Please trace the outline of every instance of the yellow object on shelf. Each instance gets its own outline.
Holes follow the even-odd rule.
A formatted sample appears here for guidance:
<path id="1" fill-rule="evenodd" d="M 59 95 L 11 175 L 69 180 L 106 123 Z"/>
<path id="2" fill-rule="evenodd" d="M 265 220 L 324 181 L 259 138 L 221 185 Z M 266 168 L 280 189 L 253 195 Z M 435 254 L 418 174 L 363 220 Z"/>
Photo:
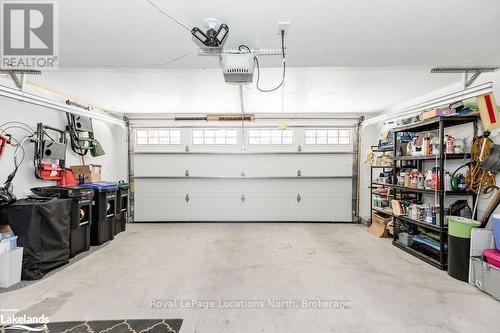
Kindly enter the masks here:
<path id="1" fill-rule="evenodd" d="M 500 115 L 496 103 L 495 98 L 493 93 L 483 95 L 477 97 L 477 102 L 480 114 L 480 115 L 484 130 L 489 130 L 493 129 L 500 128 Z"/>

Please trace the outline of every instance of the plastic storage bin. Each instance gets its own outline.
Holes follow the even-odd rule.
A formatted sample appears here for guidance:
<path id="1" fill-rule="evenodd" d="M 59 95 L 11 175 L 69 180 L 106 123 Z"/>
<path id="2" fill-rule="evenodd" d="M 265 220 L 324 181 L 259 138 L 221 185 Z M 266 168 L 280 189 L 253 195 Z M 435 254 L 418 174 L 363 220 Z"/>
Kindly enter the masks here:
<path id="1" fill-rule="evenodd" d="M 21 281 L 21 277 L 23 256 L 23 248 L 17 248 L 13 250 L 2 254 L 0 254 L 0 288 L 7 288 Z"/>
<path id="2" fill-rule="evenodd" d="M 476 228 L 481 224 L 477 221 L 465 218 L 453 216 L 447 216 L 448 224 L 448 275 L 464 282 L 468 282 L 470 254 L 470 242 L 472 229 Z"/>
<path id="3" fill-rule="evenodd" d="M 91 244 L 92 246 L 100 245 L 114 238 L 115 233 L 117 193 L 118 187 L 116 183 L 101 182 L 97 183 L 86 183 L 81 185 L 94 189 L 94 195 L 92 203 Z"/>
<path id="4" fill-rule="evenodd" d="M 481 257 L 471 257 L 472 268 L 472 280 L 477 288 L 486 293 L 490 295 L 500 301 L 500 269 L 489 264 L 481 259 Z"/>
<path id="5" fill-rule="evenodd" d="M 5 238 L 0 240 L 0 254 L 2 254 L 8 252 L 17 248 L 17 240 L 18 236 L 10 236 L 12 237 Z"/>
<path id="6" fill-rule="evenodd" d="M 483 250 L 483 255 L 488 263 L 493 266 L 500 268 L 500 252 L 495 249 L 486 249 L 488 250 Z"/>
<path id="7" fill-rule="evenodd" d="M 403 232 L 398 234 L 398 238 L 399 242 L 406 246 L 411 247 L 411 246 L 413 242 L 413 236 L 405 232 Z"/>
<path id="8" fill-rule="evenodd" d="M 494 214 L 493 217 L 493 227 L 495 243 L 495 246 L 498 251 L 500 251 L 500 214 Z"/>

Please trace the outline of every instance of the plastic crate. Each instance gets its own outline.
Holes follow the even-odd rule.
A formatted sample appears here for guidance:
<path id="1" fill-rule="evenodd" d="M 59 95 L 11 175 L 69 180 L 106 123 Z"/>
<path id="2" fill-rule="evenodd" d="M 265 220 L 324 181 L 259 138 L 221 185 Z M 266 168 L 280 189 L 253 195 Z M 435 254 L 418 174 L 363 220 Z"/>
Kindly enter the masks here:
<path id="1" fill-rule="evenodd" d="M 21 281 L 22 266 L 23 256 L 23 248 L 19 247 L 11 251 L 1 254 L 0 255 L 0 288 L 7 288 Z"/>
<path id="2" fill-rule="evenodd" d="M 481 257 L 471 257 L 472 269 L 472 280 L 477 288 L 493 297 L 498 300 L 500 300 L 500 269 L 487 263 L 488 262 L 483 261 Z"/>

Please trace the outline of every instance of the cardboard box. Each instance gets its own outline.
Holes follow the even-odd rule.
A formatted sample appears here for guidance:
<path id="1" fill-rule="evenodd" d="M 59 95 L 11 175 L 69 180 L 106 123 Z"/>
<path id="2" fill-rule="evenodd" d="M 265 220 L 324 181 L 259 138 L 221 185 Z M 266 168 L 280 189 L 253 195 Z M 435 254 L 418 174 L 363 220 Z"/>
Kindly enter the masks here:
<path id="1" fill-rule="evenodd" d="M 6 224 L 4 225 L 0 225 L 0 233 L 5 233 L 12 232 L 12 230 L 10 226 L 11 225 Z"/>
<path id="2" fill-rule="evenodd" d="M 372 223 L 368 229 L 368 232 L 378 237 L 383 238 L 388 237 L 388 231 L 386 227 L 388 223 L 393 219 L 389 218 L 385 218 L 373 212 L 372 217 Z"/>
<path id="3" fill-rule="evenodd" d="M 83 176 L 84 182 L 100 182 L 101 180 L 101 166 L 99 165 L 89 164 L 91 165 L 81 165 L 71 166 L 70 168 L 73 173 L 75 178 L 78 180 Z"/>
<path id="4" fill-rule="evenodd" d="M 421 115 L 421 119 L 424 120 L 439 116 L 441 117 L 448 116 L 456 114 L 456 110 L 454 109 L 434 109 L 432 110 L 424 111 Z"/>

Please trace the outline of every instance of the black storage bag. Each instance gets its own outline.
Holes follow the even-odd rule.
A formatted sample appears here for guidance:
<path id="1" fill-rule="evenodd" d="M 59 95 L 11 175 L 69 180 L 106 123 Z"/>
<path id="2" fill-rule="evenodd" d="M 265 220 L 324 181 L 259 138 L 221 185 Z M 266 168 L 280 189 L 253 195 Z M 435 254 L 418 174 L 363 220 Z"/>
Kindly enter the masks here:
<path id="1" fill-rule="evenodd" d="M 31 202 L 25 199 L 19 200 L 11 206 L 5 207 L 1 210 L 2 220 L 11 226 L 12 230 L 18 237 L 18 246 L 24 248 L 22 272 L 22 280 L 34 280 L 42 278 L 47 272 L 69 262 L 70 216 L 70 210 L 71 200 L 54 198 L 43 202 Z"/>

